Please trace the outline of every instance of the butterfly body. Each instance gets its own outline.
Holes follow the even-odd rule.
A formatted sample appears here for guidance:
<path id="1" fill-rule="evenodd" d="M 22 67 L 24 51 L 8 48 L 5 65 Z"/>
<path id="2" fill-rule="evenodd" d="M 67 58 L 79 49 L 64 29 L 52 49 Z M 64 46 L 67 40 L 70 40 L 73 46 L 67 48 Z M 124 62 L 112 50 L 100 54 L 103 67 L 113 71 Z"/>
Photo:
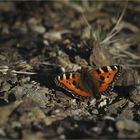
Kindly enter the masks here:
<path id="1" fill-rule="evenodd" d="M 103 94 L 107 93 L 113 89 L 115 81 L 117 80 L 120 75 L 122 71 L 122 70 L 121 66 L 117 65 L 112 65 L 110 66 L 106 66 L 99 68 L 87 69 L 83 69 L 77 72 L 71 72 L 63 73 L 63 74 L 56 77 L 55 80 L 56 85 L 66 90 L 76 96 L 89 97 L 93 96 L 96 97 L 100 97 L 101 94 Z"/>

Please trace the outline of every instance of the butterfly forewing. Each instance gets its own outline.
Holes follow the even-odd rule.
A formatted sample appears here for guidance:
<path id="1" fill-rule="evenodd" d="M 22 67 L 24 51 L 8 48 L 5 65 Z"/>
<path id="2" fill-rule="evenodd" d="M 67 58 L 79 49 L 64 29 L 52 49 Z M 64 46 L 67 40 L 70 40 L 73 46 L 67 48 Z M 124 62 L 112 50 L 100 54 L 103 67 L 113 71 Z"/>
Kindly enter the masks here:
<path id="1" fill-rule="evenodd" d="M 65 73 L 57 77 L 57 81 L 61 84 L 59 85 L 64 88 L 68 91 L 70 91 L 80 96 L 82 96 L 86 97 L 91 96 L 91 94 L 79 88 L 78 85 L 79 80 L 80 76 L 79 78 L 80 74 L 77 72 L 73 73 Z"/>
<path id="2" fill-rule="evenodd" d="M 119 66 L 115 65 L 110 66 L 102 67 L 97 69 L 93 69 L 92 73 L 94 77 L 100 81 L 101 81 L 102 84 L 98 87 L 97 87 L 99 91 L 99 92 L 103 92 L 109 89 L 109 87 L 114 86 L 111 84 L 115 81 L 114 80 L 116 77 L 119 70 Z"/>

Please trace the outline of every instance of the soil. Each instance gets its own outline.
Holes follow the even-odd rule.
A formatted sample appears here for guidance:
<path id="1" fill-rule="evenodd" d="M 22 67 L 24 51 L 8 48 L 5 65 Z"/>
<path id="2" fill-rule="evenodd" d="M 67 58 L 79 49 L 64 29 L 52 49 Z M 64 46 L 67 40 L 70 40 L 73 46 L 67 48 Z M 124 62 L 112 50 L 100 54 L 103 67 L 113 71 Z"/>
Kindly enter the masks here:
<path id="1" fill-rule="evenodd" d="M 107 138 L 140 138 L 140 49 L 140 24 L 139 20 L 140 16 L 140 1 L 136 0 L 130 1 L 121 1 L 117 2 L 111 1 L 74 1 L 68 0 L 58 1 L 39 1 L 37 0 L 33 2 L 29 1 L 23 2 L 0 2 L 0 113 L 0 139 L 82 139 Z M 78 71 L 82 68 L 90 68 L 106 66 L 115 64 L 122 65 L 124 72 L 115 85 L 114 90 L 107 95 L 109 102 L 105 107 L 99 109 L 96 105 L 97 101 L 96 97 L 84 98 L 77 98 L 67 91 L 59 87 L 54 82 L 55 77 L 65 72 Z"/>

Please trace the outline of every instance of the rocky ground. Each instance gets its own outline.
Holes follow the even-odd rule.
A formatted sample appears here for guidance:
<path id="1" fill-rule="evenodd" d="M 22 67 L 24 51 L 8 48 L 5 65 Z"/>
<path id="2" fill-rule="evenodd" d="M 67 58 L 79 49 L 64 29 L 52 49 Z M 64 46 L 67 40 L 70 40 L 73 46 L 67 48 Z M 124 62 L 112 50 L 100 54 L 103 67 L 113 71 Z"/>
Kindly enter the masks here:
<path id="1" fill-rule="evenodd" d="M 37 1 L 33 2 L 0 2 L 0 90 L 0 139 L 18 139 L 22 138 L 27 139 L 68 139 L 119 138 L 140 138 L 140 88 L 139 84 L 140 80 L 140 41 L 139 37 L 140 33 L 140 4 L 139 0 L 127 2 L 95 1 L 77 1 L 63 0 L 65 1 L 41 2 Z M 66 71 L 76 71 L 82 67 L 91 67 L 95 66 L 99 67 L 112 64 L 118 64 L 122 65 L 124 69 L 124 73 L 116 84 L 114 89 L 108 96 L 110 100 L 110 104 L 106 108 L 100 109 L 96 107 L 96 99 L 92 97 L 80 99 L 75 98 L 65 91 L 63 91 L 54 84 L 54 77 Z"/>

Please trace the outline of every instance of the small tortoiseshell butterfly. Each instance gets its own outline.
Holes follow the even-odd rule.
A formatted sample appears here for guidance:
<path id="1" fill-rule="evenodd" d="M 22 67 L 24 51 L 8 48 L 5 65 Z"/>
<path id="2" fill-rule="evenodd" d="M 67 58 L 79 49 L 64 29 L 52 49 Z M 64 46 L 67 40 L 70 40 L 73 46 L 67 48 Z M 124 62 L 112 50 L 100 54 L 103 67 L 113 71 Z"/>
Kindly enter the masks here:
<path id="1" fill-rule="evenodd" d="M 66 90 L 71 93 L 75 98 L 76 94 L 77 96 L 88 97 L 94 96 L 95 97 L 100 97 L 100 95 L 107 93 L 108 93 L 113 89 L 115 81 L 117 80 L 120 75 L 122 71 L 122 67 L 118 65 L 112 65 L 110 66 L 106 66 L 99 68 L 85 69 L 81 69 L 80 71 L 74 72 L 67 72 L 63 74 L 56 77 L 55 80 L 56 85 Z"/>

